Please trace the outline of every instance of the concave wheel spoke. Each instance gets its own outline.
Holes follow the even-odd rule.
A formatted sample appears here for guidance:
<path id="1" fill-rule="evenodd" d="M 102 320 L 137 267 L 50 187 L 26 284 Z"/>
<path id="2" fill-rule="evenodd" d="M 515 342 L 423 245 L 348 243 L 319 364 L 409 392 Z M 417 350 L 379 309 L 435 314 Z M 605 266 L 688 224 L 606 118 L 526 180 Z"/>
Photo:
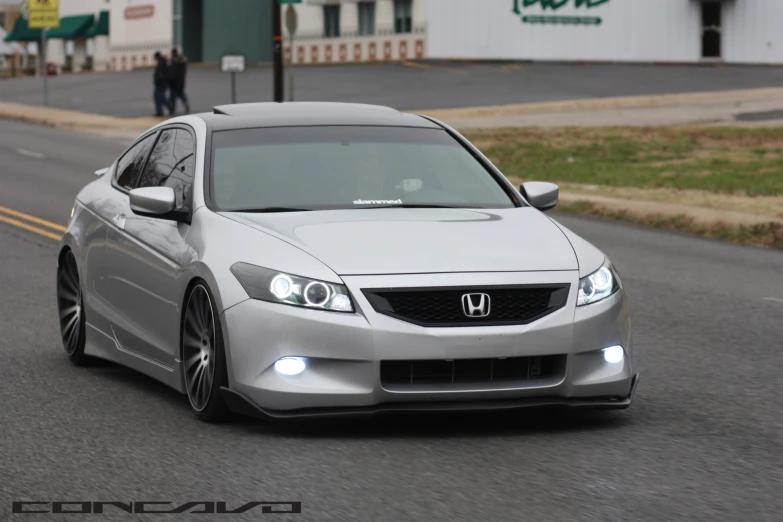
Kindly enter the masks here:
<path id="1" fill-rule="evenodd" d="M 201 359 L 201 354 L 200 352 L 196 352 L 196 353 L 188 358 L 185 364 L 185 370 L 188 374 L 193 367 L 193 366 L 199 363 Z"/>
<path id="2" fill-rule="evenodd" d="M 67 253 L 58 275 L 58 286 L 57 290 L 61 335 L 66 351 L 70 356 L 76 351 L 80 339 L 82 314 L 81 295 L 77 265 L 73 253 Z"/>
<path id="3" fill-rule="evenodd" d="M 193 335 L 186 330 L 183 336 L 183 342 L 186 349 L 192 350 L 201 351 L 201 337 L 198 335 Z"/>
<path id="4" fill-rule="evenodd" d="M 65 281 L 71 291 L 78 292 L 78 273 L 75 266 L 74 262 L 69 258 L 69 262 L 67 262 L 65 268 L 64 273 L 65 277 Z"/>
<path id="5" fill-rule="evenodd" d="M 207 366 L 205 370 L 206 376 L 205 388 L 207 388 L 207 390 L 211 390 L 212 385 L 214 377 L 214 367 L 212 363 L 212 357 L 210 357 Z"/>
<path id="6" fill-rule="evenodd" d="M 193 407 L 200 411 L 205 407 L 210 396 L 214 380 L 215 364 L 215 333 L 214 316 L 209 295 L 203 287 L 197 286 L 192 293 L 186 307 L 183 331 L 182 346 L 184 363 L 183 364 L 186 389 Z"/>
<path id="7" fill-rule="evenodd" d="M 202 298 L 200 292 L 197 290 L 193 297 L 193 314 L 199 329 L 199 333 L 203 333 L 206 325 L 205 317 L 203 313 L 203 307 Z"/>
<path id="8" fill-rule="evenodd" d="M 198 380 L 203 372 L 203 366 L 199 365 L 196 369 L 190 381 L 188 389 L 189 389 L 191 397 L 196 397 L 196 393 L 198 384 Z"/>
<path id="9" fill-rule="evenodd" d="M 65 321 L 62 329 L 64 333 L 68 334 L 77 323 L 79 318 L 79 314 L 75 314 L 67 321 Z"/>
<path id="10" fill-rule="evenodd" d="M 198 321 L 194 318 L 194 314 L 190 313 L 190 309 L 186 313 L 185 326 L 185 331 L 191 333 L 195 334 L 195 337 L 199 337 L 201 332 L 199 330 Z"/>
<path id="11" fill-rule="evenodd" d="M 204 404 L 207 399 L 209 394 L 208 375 L 207 367 L 205 365 L 205 368 L 200 379 L 199 390 L 200 404 Z"/>
<path id="12" fill-rule="evenodd" d="M 60 312 L 60 319 L 65 320 L 71 316 L 72 314 L 76 314 L 78 317 L 79 307 L 77 304 L 72 304 L 72 305 L 62 309 Z"/>

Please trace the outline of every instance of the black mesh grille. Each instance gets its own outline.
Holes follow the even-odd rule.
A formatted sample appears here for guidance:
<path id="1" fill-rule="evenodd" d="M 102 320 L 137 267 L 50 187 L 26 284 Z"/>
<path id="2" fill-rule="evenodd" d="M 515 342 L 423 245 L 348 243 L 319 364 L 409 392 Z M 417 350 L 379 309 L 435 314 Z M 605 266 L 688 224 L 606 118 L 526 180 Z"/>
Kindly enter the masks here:
<path id="1" fill-rule="evenodd" d="M 552 355 L 548 356 L 538 356 L 485 359 L 381 361 L 381 382 L 385 385 L 405 385 L 479 383 L 523 381 L 548 378 L 562 374 L 565 366 L 563 355 Z"/>
<path id="2" fill-rule="evenodd" d="M 377 312 L 425 326 L 465 326 L 515 324 L 525 324 L 549 314 L 565 305 L 570 284 L 559 285 L 534 285 L 509 287 L 392 289 L 370 289 L 364 290 L 365 295 Z M 462 298 L 467 294 L 487 294 L 489 314 L 485 317 L 471 317 L 466 314 Z"/>

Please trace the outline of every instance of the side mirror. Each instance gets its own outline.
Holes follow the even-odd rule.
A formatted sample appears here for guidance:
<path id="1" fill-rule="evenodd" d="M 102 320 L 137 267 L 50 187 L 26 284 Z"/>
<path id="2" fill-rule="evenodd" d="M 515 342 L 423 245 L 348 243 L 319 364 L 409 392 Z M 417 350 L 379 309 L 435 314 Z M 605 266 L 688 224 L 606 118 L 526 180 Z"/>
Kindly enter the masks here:
<path id="1" fill-rule="evenodd" d="M 527 182 L 520 185 L 520 191 L 524 198 L 535 208 L 542 211 L 546 211 L 552 209 L 558 204 L 559 196 L 559 188 L 556 184 L 545 182 Z"/>
<path id="2" fill-rule="evenodd" d="M 103 168 L 95 171 L 95 175 L 98 177 L 100 177 L 107 173 L 110 169 L 110 168 L 106 167 L 108 168 Z"/>
<path id="3" fill-rule="evenodd" d="M 131 210 L 135 213 L 143 216 L 156 217 L 164 217 L 174 211 L 176 203 L 176 198 L 174 190 L 170 187 L 144 187 L 131 190 L 129 194 Z"/>

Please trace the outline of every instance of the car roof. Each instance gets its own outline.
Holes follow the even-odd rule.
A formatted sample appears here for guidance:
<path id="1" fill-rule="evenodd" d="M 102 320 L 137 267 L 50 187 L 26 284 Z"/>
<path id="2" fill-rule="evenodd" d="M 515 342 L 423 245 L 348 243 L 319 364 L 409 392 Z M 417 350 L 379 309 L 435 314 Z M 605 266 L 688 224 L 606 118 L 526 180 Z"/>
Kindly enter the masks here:
<path id="1" fill-rule="evenodd" d="M 441 129 L 439 125 L 421 116 L 406 113 L 384 106 L 350 103 L 304 102 L 292 102 L 278 103 L 268 102 L 266 103 L 251 103 L 216 106 L 211 113 L 202 113 L 194 115 L 205 121 L 211 130 L 216 131 L 249 128 L 272 127 L 308 126 L 351 125 L 406 127 Z"/>

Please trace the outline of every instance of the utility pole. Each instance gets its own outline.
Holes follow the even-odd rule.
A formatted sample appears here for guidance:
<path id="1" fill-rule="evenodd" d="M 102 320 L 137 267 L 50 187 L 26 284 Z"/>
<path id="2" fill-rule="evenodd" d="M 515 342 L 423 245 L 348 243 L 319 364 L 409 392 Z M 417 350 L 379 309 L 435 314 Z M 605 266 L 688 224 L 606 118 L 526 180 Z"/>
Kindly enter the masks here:
<path id="1" fill-rule="evenodd" d="M 282 28 L 281 6 L 278 0 L 272 0 L 273 37 L 273 49 L 274 71 L 274 102 L 284 102 L 283 72 L 283 51 Z"/>
<path id="2" fill-rule="evenodd" d="M 40 55 L 42 63 L 43 79 L 44 106 L 48 106 L 48 78 L 47 55 L 46 51 L 47 49 L 47 28 L 43 28 L 41 32 L 41 48 Z"/>

